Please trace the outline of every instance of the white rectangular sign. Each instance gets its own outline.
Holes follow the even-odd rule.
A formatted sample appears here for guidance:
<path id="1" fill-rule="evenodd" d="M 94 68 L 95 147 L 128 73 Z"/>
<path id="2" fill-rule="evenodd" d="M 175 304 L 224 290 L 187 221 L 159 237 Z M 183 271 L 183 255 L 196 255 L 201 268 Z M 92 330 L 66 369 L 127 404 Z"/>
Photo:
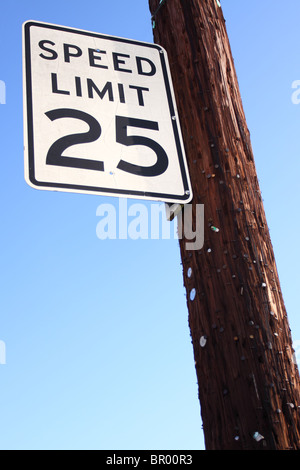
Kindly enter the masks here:
<path id="1" fill-rule="evenodd" d="M 30 186 L 39 189 L 66 191 L 138 198 L 174 202 L 188 203 L 192 198 L 192 192 L 166 51 L 159 45 L 104 35 L 40 22 L 28 21 L 23 25 L 24 115 L 25 157 L 25 179 Z"/>

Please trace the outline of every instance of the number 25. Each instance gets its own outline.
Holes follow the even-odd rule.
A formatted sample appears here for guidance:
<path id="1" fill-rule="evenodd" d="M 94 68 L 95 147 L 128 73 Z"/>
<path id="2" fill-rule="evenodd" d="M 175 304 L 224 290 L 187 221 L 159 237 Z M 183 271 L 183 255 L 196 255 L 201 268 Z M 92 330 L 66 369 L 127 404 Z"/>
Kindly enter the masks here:
<path id="1" fill-rule="evenodd" d="M 103 161 L 64 156 L 61 154 L 69 147 L 79 144 L 94 142 L 101 136 L 101 127 L 98 121 L 91 115 L 79 110 L 63 108 L 49 111 L 44 114 L 52 121 L 63 118 L 72 118 L 81 120 L 87 123 L 89 127 L 88 132 L 67 135 L 54 142 L 49 149 L 46 159 L 46 164 L 51 165 L 93 170 L 104 171 L 104 165 Z M 155 141 L 147 137 L 127 134 L 127 127 L 133 127 L 158 131 L 158 122 L 120 116 L 116 116 L 116 142 L 126 146 L 141 145 L 151 148 L 155 153 L 157 157 L 156 163 L 151 166 L 143 166 L 130 163 L 121 159 L 117 166 L 118 169 L 132 174 L 148 177 L 158 176 L 165 172 L 168 166 L 168 158 L 164 149 Z"/>

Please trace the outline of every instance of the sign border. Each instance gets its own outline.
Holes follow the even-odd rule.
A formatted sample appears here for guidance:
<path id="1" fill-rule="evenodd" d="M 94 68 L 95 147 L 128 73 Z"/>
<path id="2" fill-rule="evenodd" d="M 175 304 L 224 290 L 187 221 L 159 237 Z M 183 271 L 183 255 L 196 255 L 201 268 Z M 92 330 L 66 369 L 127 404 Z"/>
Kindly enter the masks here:
<path id="1" fill-rule="evenodd" d="M 167 53 L 163 47 L 154 43 L 150 43 L 97 33 L 74 28 L 31 20 L 23 22 L 23 76 L 24 122 L 24 137 L 26 144 L 24 148 L 25 152 L 25 179 L 30 186 L 36 189 L 54 190 L 87 194 L 96 194 L 106 196 L 119 196 L 145 199 L 169 202 L 178 202 L 187 203 L 191 201 L 193 196 L 189 175 L 188 167 L 184 152 L 184 146 L 181 132 L 176 104 L 168 61 L 166 59 Z M 35 159 L 34 148 L 32 75 L 31 58 L 30 27 L 35 26 L 83 35 L 106 40 L 119 42 L 153 48 L 158 50 L 160 58 L 166 92 L 176 145 L 184 191 L 183 195 L 166 194 L 155 192 L 147 192 L 135 190 L 105 188 L 101 187 L 81 185 L 66 183 L 45 182 L 36 180 L 34 163 Z M 175 115 L 176 119 L 172 119 Z"/>

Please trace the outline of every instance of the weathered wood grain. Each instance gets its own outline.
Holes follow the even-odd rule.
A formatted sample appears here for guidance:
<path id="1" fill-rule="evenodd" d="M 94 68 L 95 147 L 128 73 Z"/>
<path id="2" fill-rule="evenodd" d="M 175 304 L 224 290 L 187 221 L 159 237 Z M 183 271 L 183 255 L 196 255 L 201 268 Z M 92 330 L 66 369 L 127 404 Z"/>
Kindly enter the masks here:
<path id="1" fill-rule="evenodd" d="M 206 449 L 267 449 L 300 449 L 300 386 L 298 369 L 293 359 L 292 340 L 258 181 L 248 128 L 245 117 L 235 69 L 222 11 L 215 0 L 168 0 L 162 4 L 155 18 L 154 41 L 164 47 L 168 53 L 194 195 L 193 204 L 205 204 L 205 242 L 202 250 L 186 251 L 184 238 L 180 242 L 184 284 L 186 288 L 190 330 L 192 339 Z M 149 0 L 151 15 L 157 10 L 160 0 Z M 195 299 L 190 301 L 189 294 L 193 288 L 197 289 Z M 205 346 L 199 345 L 202 336 L 206 337 Z M 191 277 L 186 276 L 189 268 L 193 268 Z M 211 231 L 211 225 L 219 228 L 218 232 Z"/>

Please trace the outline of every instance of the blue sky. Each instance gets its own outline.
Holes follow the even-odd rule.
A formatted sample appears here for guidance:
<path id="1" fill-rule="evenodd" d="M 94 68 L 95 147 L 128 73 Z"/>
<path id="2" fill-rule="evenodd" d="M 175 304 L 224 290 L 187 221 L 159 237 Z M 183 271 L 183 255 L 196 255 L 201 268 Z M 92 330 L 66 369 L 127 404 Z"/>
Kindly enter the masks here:
<path id="1" fill-rule="evenodd" d="M 204 445 L 192 348 L 187 321 L 188 314 L 177 240 L 100 240 L 97 236 L 97 207 L 104 202 L 118 206 L 118 199 L 99 196 L 34 190 L 25 183 L 23 157 L 22 50 L 22 23 L 30 19 L 149 42 L 153 42 L 148 1 L 55 0 L 49 2 L 12 0 L 1 5 L 0 24 L 0 78 L 6 86 L 5 104 L 0 104 L 0 151 L 2 166 L 1 202 L 1 270 L 0 339 L 6 346 L 5 364 L 0 364 L 0 449 L 203 449 Z M 299 202 L 300 106 L 292 103 L 292 83 L 300 78 L 300 61 L 298 48 L 300 4 L 298 0 L 241 2 L 236 0 L 223 0 L 222 4 L 238 76 L 266 212 L 294 342 L 300 342 L 298 311 L 299 252 L 298 235 L 300 228 L 298 213 Z M 132 200 L 129 205 L 140 201 Z"/>

